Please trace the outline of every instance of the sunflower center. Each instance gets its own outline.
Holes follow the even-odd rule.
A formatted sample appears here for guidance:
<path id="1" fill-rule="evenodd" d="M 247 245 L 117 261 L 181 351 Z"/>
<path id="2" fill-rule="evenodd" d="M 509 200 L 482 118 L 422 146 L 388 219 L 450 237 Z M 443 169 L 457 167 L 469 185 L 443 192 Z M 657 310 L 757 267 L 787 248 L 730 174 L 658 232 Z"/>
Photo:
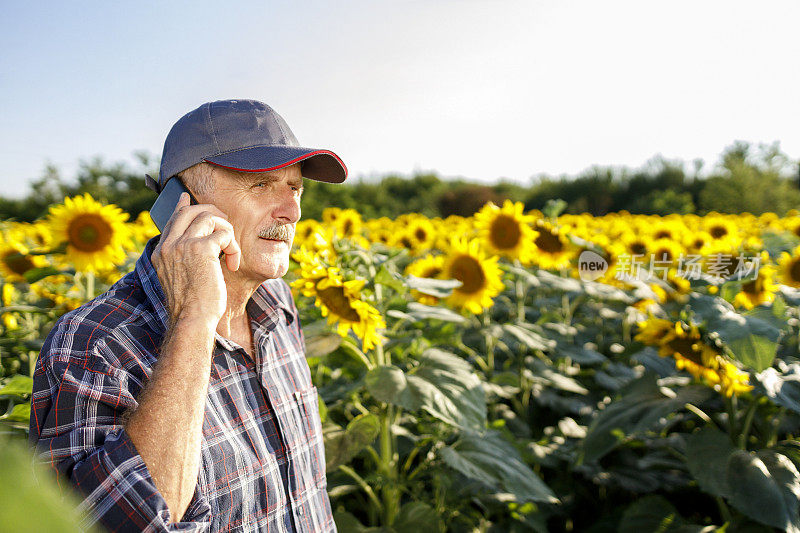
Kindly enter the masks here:
<path id="1" fill-rule="evenodd" d="M 414 234 L 417 239 L 421 242 L 422 242 L 426 241 L 428 236 L 426 231 L 422 228 L 417 228 Z"/>
<path id="2" fill-rule="evenodd" d="M 14 273 L 20 276 L 35 266 L 29 257 L 14 250 L 5 253 L 2 259 L 5 265 Z"/>
<path id="3" fill-rule="evenodd" d="M 324 289 L 318 289 L 317 293 L 324 304 L 332 313 L 341 317 L 351 322 L 357 322 L 361 319 L 356 310 L 351 307 L 349 298 L 345 295 L 343 286 L 331 286 Z"/>
<path id="4" fill-rule="evenodd" d="M 90 253 L 97 252 L 101 250 L 110 243 L 113 233 L 113 229 L 107 221 L 99 215 L 92 213 L 84 213 L 75 217 L 70 223 L 68 230 L 69 244 L 80 251 Z"/>
<path id="5" fill-rule="evenodd" d="M 657 261 L 672 262 L 673 260 L 673 255 L 671 251 L 667 248 L 663 248 L 656 251 L 654 255 Z"/>
<path id="6" fill-rule="evenodd" d="M 720 239 L 728 234 L 728 229 L 723 226 L 713 226 L 710 230 L 710 234 L 716 239 Z"/>
<path id="7" fill-rule="evenodd" d="M 672 238 L 672 235 L 670 231 L 666 230 L 660 230 L 654 234 L 654 241 L 655 239 L 666 238 Z"/>
<path id="8" fill-rule="evenodd" d="M 460 292 L 470 294 L 477 292 L 485 287 L 486 283 L 486 277 L 483 269 L 478 260 L 471 256 L 467 255 L 461 255 L 454 260 L 450 268 L 450 273 L 452 277 L 462 282 L 462 286 L 455 289 Z"/>
<path id="9" fill-rule="evenodd" d="M 491 225 L 490 234 L 490 239 L 493 246 L 499 250 L 511 249 L 517 246 L 521 238 L 522 234 L 519 224 L 514 217 L 502 214 L 495 218 Z"/>
<path id="10" fill-rule="evenodd" d="M 755 280 L 752 280 L 742 285 L 742 291 L 751 295 L 758 295 L 764 292 L 764 282 L 761 276 L 757 276 Z"/>
<path id="11" fill-rule="evenodd" d="M 408 237 L 409 236 L 402 236 L 399 242 L 402 246 L 407 249 L 413 249 L 414 245 Z"/>
<path id="12" fill-rule="evenodd" d="M 349 219 L 344 221 L 343 228 L 343 232 L 344 236 L 350 236 L 353 234 L 354 230 L 354 225 L 352 220 Z"/>
<path id="13" fill-rule="evenodd" d="M 789 269 L 789 273 L 792 280 L 796 282 L 800 282 L 800 258 L 793 260 Z"/>
<path id="14" fill-rule="evenodd" d="M 539 235 L 534 242 L 539 249 L 545 252 L 553 254 L 563 251 L 563 244 L 557 236 L 548 230 L 541 228 L 539 230 Z"/>
<path id="15" fill-rule="evenodd" d="M 633 254 L 638 255 L 642 255 L 642 256 L 646 254 L 647 249 L 644 243 L 640 242 L 633 242 L 629 247 Z"/>
<path id="16" fill-rule="evenodd" d="M 699 341 L 686 337 L 679 337 L 669 340 L 666 344 L 673 353 L 677 353 L 685 358 L 690 360 L 700 366 L 705 366 L 702 359 L 702 352 L 694 348 L 694 345 Z"/>
<path id="17" fill-rule="evenodd" d="M 420 277 L 427 278 L 435 278 L 440 275 L 442 271 L 441 268 L 434 266 L 426 268 L 422 273 Z"/>

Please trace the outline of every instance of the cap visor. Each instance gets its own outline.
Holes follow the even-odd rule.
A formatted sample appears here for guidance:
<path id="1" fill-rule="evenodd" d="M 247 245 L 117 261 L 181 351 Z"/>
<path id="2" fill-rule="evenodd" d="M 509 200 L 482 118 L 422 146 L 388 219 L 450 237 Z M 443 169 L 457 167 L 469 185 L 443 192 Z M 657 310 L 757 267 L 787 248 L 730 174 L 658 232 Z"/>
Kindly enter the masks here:
<path id="1" fill-rule="evenodd" d="M 330 151 L 291 146 L 260 146 L 226 153 L 216 156 L 206 158 L 205 161 L 222 167 L 245 172 L 267 172 L 276 170 L 300 162 L 303 177 L 319 181 L 333 183 L 341 183 L 347 178 L 347 170 L 345 164 L 337 155 Z"/>

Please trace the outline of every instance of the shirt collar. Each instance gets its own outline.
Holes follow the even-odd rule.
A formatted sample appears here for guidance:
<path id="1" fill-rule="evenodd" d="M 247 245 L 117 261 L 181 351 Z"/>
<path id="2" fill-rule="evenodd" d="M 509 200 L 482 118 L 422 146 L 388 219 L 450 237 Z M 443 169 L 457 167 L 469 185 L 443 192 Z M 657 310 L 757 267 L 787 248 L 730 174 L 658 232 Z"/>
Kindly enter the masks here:
<path id="1" fill-rule="evenodd" d="M 270 321 L 274 323 L 270 329 L 277 324 L 277 312 L 279 308 L 283 313 L 287 324 L 291 324 L 295 319 L 295 312 L 287 300 L 287 291 L 281 288 L 286 285 L 281 279 L 268 279 L 258 287 L 246 306 L 247 312 L 251 319 L 259 323 Z M 162 326 L 166 330 L 169 324 L 169 315 L 166 305 L 166 298 L 156 271 L 151 260 L 151 255 L 159 240 L 160 234 L 149 240 L 135 267 L 135 271 L 142 285 L 144 291 Z M 218 339 L 223 339 L 219 335 L 215 334 Z"/>

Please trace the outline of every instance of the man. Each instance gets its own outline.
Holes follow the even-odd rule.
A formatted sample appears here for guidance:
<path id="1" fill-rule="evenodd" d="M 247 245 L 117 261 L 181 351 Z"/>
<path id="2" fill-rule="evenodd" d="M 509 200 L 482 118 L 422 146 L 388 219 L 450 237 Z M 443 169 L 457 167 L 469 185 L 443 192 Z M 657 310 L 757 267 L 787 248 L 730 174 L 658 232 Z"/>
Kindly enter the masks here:
<path id="1" fill-rule="evenodd" d="M 30 435 L 41 456 L 80 491 L 89 515 L 111 531 L 335 531 L 328 495 L 317 395 L 303 351 L 304 345 L 296 308 L 287 284 L 281 278 L 287 271 L 295 225 L 299 219 L 303 177 L 330 182 L 343 182 L 347 168 L 333 152 L 300 147 L 285 121 L 267 105 L 249 99 L 209 102 L 180 118 L 166 138 L 157 188 L 178 174 L 198 202 L 193 206 L 185 192 L 161 234 L 148 243 L 134 270 L 98 298 L 61 318 L 47 337 L 35 369 Z"/>

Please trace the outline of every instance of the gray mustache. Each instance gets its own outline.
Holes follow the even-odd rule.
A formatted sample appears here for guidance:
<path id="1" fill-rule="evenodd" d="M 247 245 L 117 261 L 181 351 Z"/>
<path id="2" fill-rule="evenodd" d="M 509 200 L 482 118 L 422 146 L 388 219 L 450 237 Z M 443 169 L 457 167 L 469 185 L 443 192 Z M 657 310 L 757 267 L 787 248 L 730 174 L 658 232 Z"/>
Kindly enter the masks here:
<path id="1" fill-rule="evenodd" d="M 288 243 L 292 242 L 294 235 L 294 228 L 287 224 L 282 224 L 280 225 L 273 225 L 263 230 L 259 233 L 259 237 L 266 239 L 270 239 L 286 241 Z"/>

